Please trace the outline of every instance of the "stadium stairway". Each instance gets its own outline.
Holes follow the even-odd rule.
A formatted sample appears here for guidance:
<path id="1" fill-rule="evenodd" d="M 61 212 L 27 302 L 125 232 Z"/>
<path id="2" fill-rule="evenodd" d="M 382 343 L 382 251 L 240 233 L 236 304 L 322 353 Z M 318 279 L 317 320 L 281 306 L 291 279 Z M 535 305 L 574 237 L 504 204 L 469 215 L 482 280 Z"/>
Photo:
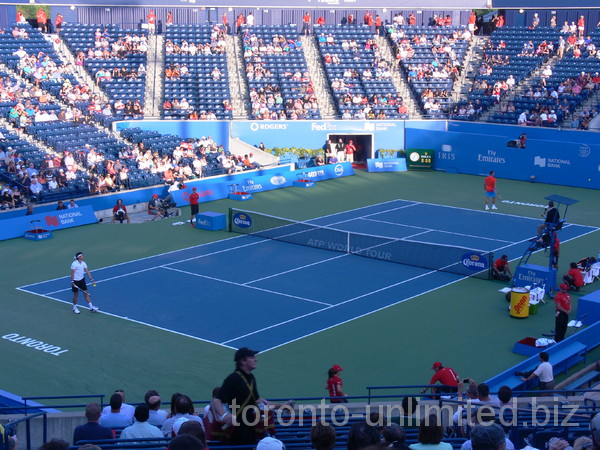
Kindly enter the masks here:
<path id="1" fill-rule="evenodd" d="M 160 107 L 162 106 L 160 101 L 163 97 L 164 77 L 164 36 L 154 34 L 148 36 L 148 50 L 147 59 L 148 63 L 146 69 L 146 78 L 144 108 L 144 116 L 147 118 L 158 118 L 160 114 Z"/>
<path id="2" fill-rule="evenodd" d="M 107 102 L 108 98 L 83 67 L 75 64 L 75 58 L 74 56 L 68 47 L 58 35 L 56 35 L 55 39 L 52 40 L 53 46 L 55 50 L 63 62 L 70 63 L 76 78 L 82 81 L 91 89 L 93 94 L 98 95 L 103 102 Z"/>
<path id="3" fill-rule="evenodd" d="M 483 48 L 488 39 L 487 37 L 478 36 L 474 36 L 465 57 L 465 64 L 458 82 L 455 87 L 458 91 L 454 91 L 457 102 L 464 102 L 468 101 L 469 90 L 476 78 L 478 69 L 480 66 L 483 59 Z"/>
<path id="4" fill-rule="evenodd" d="M 376 39 L 377 44 L 382 55 L 385 60 L 390 62 L 392 77 L 392 81 L 398 93 L 402 96 L 404 105 L 407 107 L 410 118 L 416 120 L 424 118 L 418 106 L 419 102 L 415 95 L 409 87 L 401 73 L 397 65 L 392 48 L 388 39 L 382 36 L 377 36 Z"/>
<path id="5" fill-rule="evenodd" d="M 233 110 L 233 119 L 246 119 L 250 117 L 249 95 L 249 91 L 244 69 L 245 65 L 243 55 L 243 45 L 240 35 L 227 35 L 226 42 L 227 65 L 229 74 L 229 84 L 231 95 L 231 103 Z"/>
<path id="6" fill-rule="evenodd" d="M 308 68 L 312 77 L 314 90 L 323 119 L 336 119 L 336 113 L 333 98 L 327 79 L 324 67 L 317 46 L 316 41 L 314 36 L 301 36 L 301 40 L 303 47 Z"/>

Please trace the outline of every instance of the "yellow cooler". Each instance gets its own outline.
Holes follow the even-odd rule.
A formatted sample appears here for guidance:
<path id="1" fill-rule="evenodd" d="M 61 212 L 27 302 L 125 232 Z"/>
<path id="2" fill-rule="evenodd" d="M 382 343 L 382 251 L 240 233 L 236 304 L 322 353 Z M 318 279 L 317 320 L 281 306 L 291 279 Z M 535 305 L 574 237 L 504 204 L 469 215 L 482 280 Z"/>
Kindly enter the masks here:
<path id="1" fill-rule="evenodd" d="M 529 316 L 529 308 L 530 294 L 529 289 L 522 287 L 516 287 L 511 290 L 510 313 L 510 317 L 521 318 L 525 318 Z"/>

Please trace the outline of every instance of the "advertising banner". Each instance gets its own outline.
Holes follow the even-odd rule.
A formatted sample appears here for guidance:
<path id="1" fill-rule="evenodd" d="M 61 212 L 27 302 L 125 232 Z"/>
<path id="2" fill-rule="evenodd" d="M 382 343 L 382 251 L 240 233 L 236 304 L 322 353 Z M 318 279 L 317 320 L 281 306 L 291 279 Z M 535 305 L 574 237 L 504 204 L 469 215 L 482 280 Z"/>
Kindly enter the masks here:
<path id="1" fill-rule="evenodd" d="M 96 223 L 97 219 L 91 206 L 84 206 L 71 209 L 35 214 L 27 216 L 15 217 L 2 220 L 0 230 L 0 240 L 4 240 L 19 237 L 23 237 L 24 233 L 34 227 L 52 231 L 84 225 Z"/>
<path id="2" fill-rule="evenodd" d="M 381 158 L 377 159 L 367 159 L 367 166 L 368 172 L 398 172 L 407 171 L 407 166 L 405 158 Z"/>
<path id="3" fill-rule="evenodd" d="M 241 191 L 253 193 L 292 186 L 295 181 L 301 178 L 316 181 L 320 181 L 347 176 L 354 175 L 354 170 L 350 162 L 341 163 L 297 170 L 293 171 L 289 170 L 290 166 L 285 166 L 252 172 L 245 172 L 188 183 L 185 189 L 172 192 L 173 199 L 178 206 L 184 206 L 189 204 L 189 196 L 192 192 L 192 188 L 196 187 L 200 197 L 199 201 L 204 202 L 226 198 L 233 191 Z"/>

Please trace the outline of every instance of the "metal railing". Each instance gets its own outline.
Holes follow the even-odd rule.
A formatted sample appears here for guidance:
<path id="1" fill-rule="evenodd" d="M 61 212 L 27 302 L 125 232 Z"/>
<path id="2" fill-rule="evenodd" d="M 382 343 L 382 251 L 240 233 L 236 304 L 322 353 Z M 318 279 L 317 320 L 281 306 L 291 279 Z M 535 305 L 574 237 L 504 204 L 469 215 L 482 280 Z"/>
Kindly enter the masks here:
<path id="1" fill-rule="evenodd" d="M 3 450 L 10 450 L 10 441 L 9 437 L 16 433 L 16 426 L 21 423 L 25 422 L 26 430 L 26 448 L 29 450 L 31 447 L 31 420 L 42 416 L 43 422 L 43 442 L 47 442 L 47 412 L 39 412 L 39 413 L 22 418 L 11 421 L 6 424 L 3 439 L 3 444 L 2 446 Z"/>

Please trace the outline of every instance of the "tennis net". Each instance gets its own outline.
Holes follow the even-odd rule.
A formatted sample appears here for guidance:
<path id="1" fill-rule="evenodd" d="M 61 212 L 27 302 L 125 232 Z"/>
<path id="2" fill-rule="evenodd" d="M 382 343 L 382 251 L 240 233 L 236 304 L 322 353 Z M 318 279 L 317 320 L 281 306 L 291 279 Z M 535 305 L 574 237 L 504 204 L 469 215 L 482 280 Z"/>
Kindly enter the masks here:
<path id="1" fill-rule="evenodd" d="M 229 231 L 249 235 L 342 253 L 347 253 L 380 260 L 467 276 L 482 278 L 489 278 L 493 260 L 493 253 L 484 251 L 444 245 L 427 243 L 351 232 L 320 226 L 305 222 L 300 222 L 255 212 L 229 208 Z"/>

